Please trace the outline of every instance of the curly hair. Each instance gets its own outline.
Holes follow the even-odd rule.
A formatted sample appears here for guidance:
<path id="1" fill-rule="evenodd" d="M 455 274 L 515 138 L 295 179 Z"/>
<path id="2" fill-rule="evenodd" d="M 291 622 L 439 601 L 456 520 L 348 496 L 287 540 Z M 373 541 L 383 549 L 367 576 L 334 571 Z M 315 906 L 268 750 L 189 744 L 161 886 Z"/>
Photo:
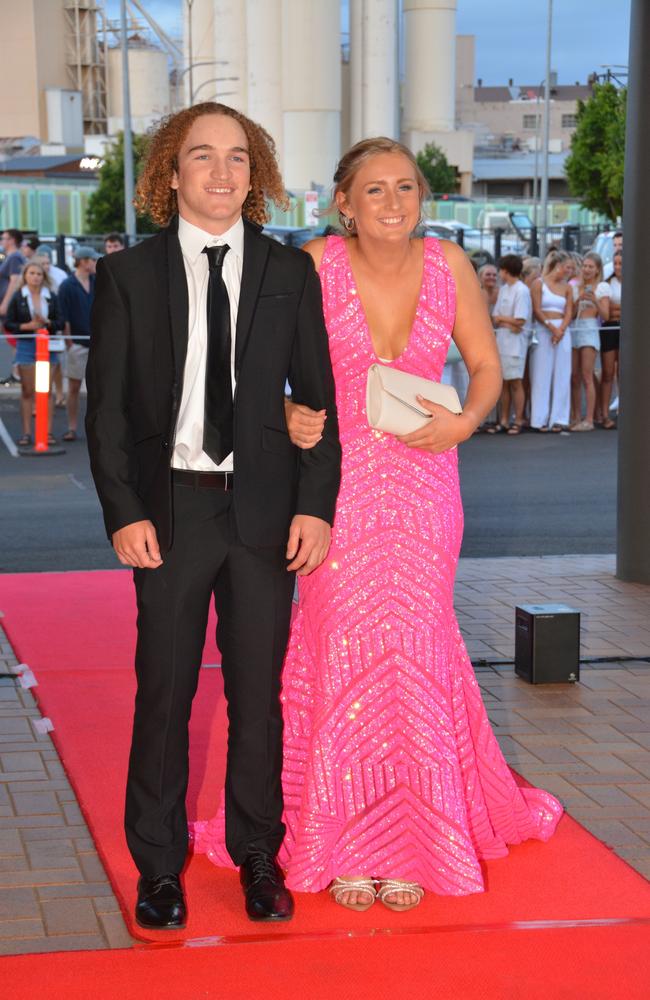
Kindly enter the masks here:
<path id="1" fill-rule="evenodd" d="M 137 184 L 134 205 L 140 214 L 147 214 L 158 226 L 166 226 L 178 209 L 176 191 L 171 188 L 172 174 L 178 167 L 178 153 L 194 121 L 199 117 L 212 114 L 228 116 L 237 121 L 243 129 L 248 140 L 251 178 L 251 188 L 241 211 L 246 218 L 261 225 L 269 221 L 270 215 L 267 206 L 267 198 L 286 210 L 289 203 L 277 163 L 275 144 L 270 135 L 259 125 L 233 108 L 216 102 L 204 102 L 163 118 L 149 135 L 145 162 Z"/>

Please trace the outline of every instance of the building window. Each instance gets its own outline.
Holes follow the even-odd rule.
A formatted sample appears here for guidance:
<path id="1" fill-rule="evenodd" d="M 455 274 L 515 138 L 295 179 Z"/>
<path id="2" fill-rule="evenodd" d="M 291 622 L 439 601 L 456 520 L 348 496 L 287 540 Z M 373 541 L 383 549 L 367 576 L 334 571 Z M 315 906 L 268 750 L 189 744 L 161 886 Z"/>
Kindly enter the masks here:
<path id="1" fill-rule="evenodd" d="M 535 114 L 523 114 L 523 129 L 535 130 L 538 128 L 541 120 L 541 115 Z"/>
<path id="2" fill-rule="evenodd" d="M 577 126 L 577 114 L 562 114 L 561 121 L 561 127 L 575 129 Z"/>

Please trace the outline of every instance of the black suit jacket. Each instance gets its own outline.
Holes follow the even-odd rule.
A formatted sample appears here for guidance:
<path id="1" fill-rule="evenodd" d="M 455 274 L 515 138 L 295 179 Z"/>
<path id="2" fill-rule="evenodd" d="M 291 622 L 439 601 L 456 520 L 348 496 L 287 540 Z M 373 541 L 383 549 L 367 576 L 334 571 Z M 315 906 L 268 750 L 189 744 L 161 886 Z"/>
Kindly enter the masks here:
<path id="1" fill-rule="evenodd" d="M 340 450 L 333 381 L 318 278 L 309 255 L 263 236 L 258 228 L 245 220 L 244 257 L 236 333 L 236 388 L 234 400 L 234 479 L 233 502 L 239 534 L 246 545 L 283 545 L 294 513 L 313 515 L 332 523 L 340 476 Z M 182 387 L 188 335 L 188 292 L 176 218 L 167 229 L 130 249 L 104 257 L 98 264 L 87 375 L 88 399 L 86 427 L 92 470 L 109 536 L 128 523 L 151 518 L 164 552 L 173 542 L 171 458 Z M 312 450 L 301 450 L 290 444 L 284 414 L 284 389 L 288 377 L 295 400 L 317 409 L 326 408 L 328 415 L 322 440 Z"/>

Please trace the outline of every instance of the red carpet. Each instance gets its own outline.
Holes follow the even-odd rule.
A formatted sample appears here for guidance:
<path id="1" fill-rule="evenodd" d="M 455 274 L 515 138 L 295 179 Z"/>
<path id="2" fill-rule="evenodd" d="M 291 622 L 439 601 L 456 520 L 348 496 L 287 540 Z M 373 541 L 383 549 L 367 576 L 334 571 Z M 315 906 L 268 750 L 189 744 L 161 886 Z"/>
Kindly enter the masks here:
<path id="1" fill-rule="evenodd" d="M 78 990 L 86 975 L 93 977 L 93 997 L 129 997 L 129 976 L 141 977 L 150 995 L 182 997 L 242 996 L 254 993 L 255 973 L 263 969 L 264 982 L 277 981 L 280 995 L 310 997 L 330 996 L 333 985 L 343 997 L 412 996 L 521 998 L 538 997 L 647 997 L 650 993 L 645 957 L 650 951 L 650 884 L 571 819 L 565 816 L 549 844 L 530 842 L 512 849 L 508 858 L 485 865 L 487 893 L 459 899 L 428 896 L 417 910 L 399 916 L 377 906 L 364 914 L 351 914 L 330 904 L 324 894 L 297 896 L 297 918 L 289 925 L 254 927 L 244 917 L 236 873 L 215 869 L 203 856 L 192 860 L 185 875 L 191 914 L 186 932 L 173 939 L 196 946 L 135 951 L 3 959 L 0 969 L 11 969 L 11 982 L 26 990 L 46 970 L 62 987 L 48 996 L 85 996 Z M 10 575 L 0 577 L 0 609 L 16 654 L 36 672 L 38 704 L 56 727 L 53 735 L 116 890 L 130 920 L 136 875 L 122 837 L 122 803 L 134 685 L 132 670 L 135 612 L 130 574 L 123 571 Z M 204 670 L 192 720 L 192 775 L 188 802 L 190 817 L 210 815 L 214 809 L 223 772 L 224 707 L 219 670 Z M 203 661 L 214 664 L 219 656 L 210 638 Z M 158 977 L 170 987 L 162 993 L 154 987 Z M 139 939 L 157 937 L 131 927 Z M 607 921 L 609 926 L 586 925 L 590 921 Z M 174 975 L 185 986 L 171 987 Z M 284 989 L 290 969 L 291 993 Z M 572 925 L 560 931 L 558 920 Z M 169 947 L 169 935 L 157 935 Z"/>

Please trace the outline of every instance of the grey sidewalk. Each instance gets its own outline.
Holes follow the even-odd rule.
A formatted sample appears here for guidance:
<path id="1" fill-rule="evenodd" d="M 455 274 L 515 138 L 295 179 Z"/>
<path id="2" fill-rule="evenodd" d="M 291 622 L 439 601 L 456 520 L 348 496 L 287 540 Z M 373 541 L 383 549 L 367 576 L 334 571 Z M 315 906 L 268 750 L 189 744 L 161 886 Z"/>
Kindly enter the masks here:
<path id="1" fill-rule="evenodd" d="M 620 662 L 619 657 L 650 657 L 650 587 L 620 583 L 613 577 L 614 559 L 610 556 L 553 556 L 538 558 L 473 559 L 460 561 L 455 606 L 471 657 L 494 665 L 476 667 L 487 710 L 507 761 L 527 779 L 559 796 L 569 813 L 646 876 L 650 877 L 650 662 Z M 20 688 L 13 677 L 0 678 L 0 954 L 127 947 L 131 942 L 114 896 L 50 737 L 33 728 L 40 715 L 31 693 Z M 514 608 L 517 603 L 568 602 L 582 611 L 582 657 L 610 657 L 610 662 L 582 666 L 580 684 L 532 686 L 515 676 L 511 664 L 514 648 Z M 17 661 L 0 628 L 0 673 L 12 673 Z"/>

